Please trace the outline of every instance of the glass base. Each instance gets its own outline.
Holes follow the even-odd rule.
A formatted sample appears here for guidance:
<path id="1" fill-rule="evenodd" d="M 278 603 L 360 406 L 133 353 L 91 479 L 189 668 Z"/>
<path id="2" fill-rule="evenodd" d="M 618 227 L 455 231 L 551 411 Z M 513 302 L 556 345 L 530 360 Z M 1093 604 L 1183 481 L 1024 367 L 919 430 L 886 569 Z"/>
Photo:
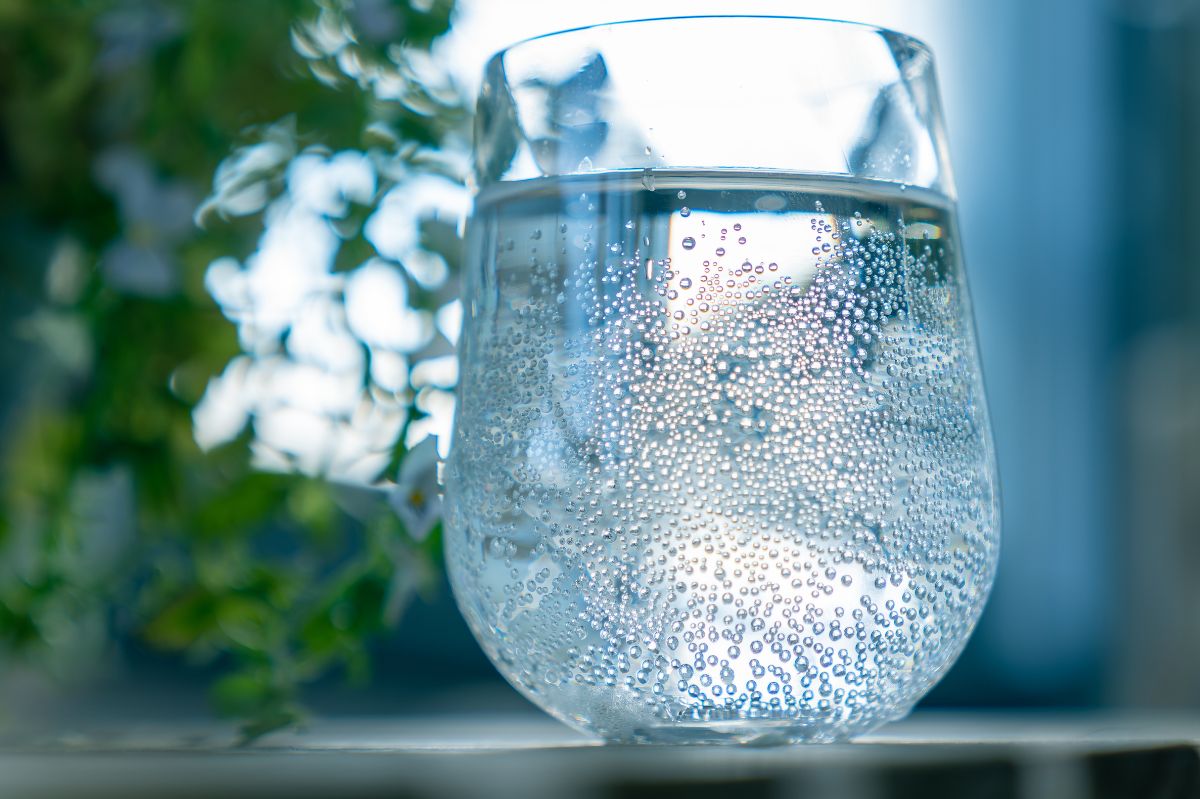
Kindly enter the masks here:
<path id="1" fill-rule="evenodd" d="M 607 742 L 617 744 L 702 745 L 732 745 L 758 747 L 769 747 L 802 744 L 819 744 L 845 742 L 869 732 L 889 722 L 909 715 L 907 710 L 889 719 L 878 719 L 871 723 L 841 728 L 820 724 L 802 724 L 792 720 L 748 719 L 722 721 L 683 723 L 634 728 L 626 734 L 602 735 Z"/>
<path id="2" fill-rule="evenodd" d="M 689 709 L 679 707 L 677 715 L 654 716 L 610 688 L 575 688 L 552 696 L 510 679 L 516 689 L 552 716 L 585 734 L 615 745 L 709 746 L 722 745 L 766 748 L 791 745 L 842 743 L 870 733 L 884 725 L 908 717 L 917 703 L 910 701 L 872 714 L 860 713 L 849 718 L 832 716 L 800 718 L 780 712 L 776 715 L 758 714 L 739 715 L 722 709 L 709 709 L 710 717 L 698 718 L 684 715 Z M 563 706 L 587 708 L 583 713 L 569 714 L 559 711 Z M 917 686 L 911 695 L 921 697 L 929 686 Z"/>
<path id="3" fill-rule="evenodd" d="M 766 747 L 805 743 L 830 743 L 847 740 L 860 732 L 832 733 L 828 730 L 799 726 L 789 722 L 767 722 L 735 721 L 692 725 L 684 724 L 635 729 L 629 738 L 611 741 L 617 743 L 677 745 L 702 745 L 725 744 Z"/>

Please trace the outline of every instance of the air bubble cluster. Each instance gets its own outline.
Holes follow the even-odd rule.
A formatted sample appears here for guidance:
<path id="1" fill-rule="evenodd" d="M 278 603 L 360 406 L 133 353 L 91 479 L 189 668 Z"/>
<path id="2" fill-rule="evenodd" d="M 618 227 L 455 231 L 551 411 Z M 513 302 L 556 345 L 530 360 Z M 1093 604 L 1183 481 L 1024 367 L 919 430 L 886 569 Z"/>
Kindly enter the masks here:
<path id="1" fill-rule="evenodd" d="M 486 274 L 469 291 L 456 436 L 447 477 L 447 558 L 455 593 L 469 623 L 499 669 L 534 701 L 564 719 L 615 740 L 837 740 L 905 714 L 954 660 L 976 621 L 993 577 L 998 523 L 990 440 L 951 211 L 911 192 L 901 199 L 869 185 L 822 195 L 810 188 L 687 186 L 688 207 L 637 187 L 591 181 L 581 204 L 578 186 L 548 190 L 539 198 L 502 199 L 477 215 L 476 254 Z M 762 197 L 786 197 L 786 211 L 762 213 Z M 907 235 L 917 219 L 923 235 Z"/>

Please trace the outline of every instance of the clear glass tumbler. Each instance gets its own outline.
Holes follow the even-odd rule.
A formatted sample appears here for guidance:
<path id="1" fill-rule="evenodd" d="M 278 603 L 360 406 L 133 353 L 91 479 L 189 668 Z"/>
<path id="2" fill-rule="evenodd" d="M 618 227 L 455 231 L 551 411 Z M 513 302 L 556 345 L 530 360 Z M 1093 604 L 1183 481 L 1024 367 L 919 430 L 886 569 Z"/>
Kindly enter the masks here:
<path id="1" fill-rule="evenodd" d="M 614 741 L 767 743 L 840 740 L 904 715 L 953 663 L 976 622 L 993 580 L 998 544 L 997 481 L 931 53 L 915 39 L 874 27 L 820 20 L 736 16 L 646 20 L 567 31 L 519 43 L 490 60 L 477 108 L 475 206 L 470 225 L 455 439 L 446 472 L 446 555 L 453 590 L 469 625 L 501 673 L 536 704 L 572 725 Z"/>

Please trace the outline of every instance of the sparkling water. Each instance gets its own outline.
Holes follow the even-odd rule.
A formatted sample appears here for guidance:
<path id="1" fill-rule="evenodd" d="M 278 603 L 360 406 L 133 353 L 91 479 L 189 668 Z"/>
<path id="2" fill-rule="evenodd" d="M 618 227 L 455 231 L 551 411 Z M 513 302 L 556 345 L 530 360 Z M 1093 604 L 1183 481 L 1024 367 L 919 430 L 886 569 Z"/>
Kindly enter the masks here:
<path id="1" fill-rule="evenodd" d="M 456 435 L 447 472 L 446 558 L 456 597 L 472 629 L 501 672 L 533 701 L 560 718 L 613 740 L 765 742 L 842 739 L 906 714 L 956 658 L 978 617 L 993 578 L 998 532 L 995 471 L 952 203 L 937 195 L 886 183 L 819 176 L 708 172 L 606 173 L 495 186 L 478 196 L 471 234 Z"/>

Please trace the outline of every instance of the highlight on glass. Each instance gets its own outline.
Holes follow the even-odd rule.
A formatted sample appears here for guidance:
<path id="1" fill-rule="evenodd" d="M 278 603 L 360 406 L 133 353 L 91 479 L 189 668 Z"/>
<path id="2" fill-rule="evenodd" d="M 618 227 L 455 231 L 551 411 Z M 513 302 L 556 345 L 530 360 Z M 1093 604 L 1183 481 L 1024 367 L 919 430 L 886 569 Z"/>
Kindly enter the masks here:
<path id="1" fill-rule="evenodd" d="M 820 20 L 737 16 L 643 20 L 568 31 L 518 43 L 490 60 L 478 104 L 474 211 L 469 226 L 455 439 L 446 471 L 446 558 L 456 599 L 476 637 L 502 674 L 537 705 L 570 724 L 616 742 L 780 742 L 843 740 L 907 714 L 956 659 L 980 614 L 993 580 L 998 544 L 997 480 L 931 52 L 911 37 L 869 26 Z"/>

